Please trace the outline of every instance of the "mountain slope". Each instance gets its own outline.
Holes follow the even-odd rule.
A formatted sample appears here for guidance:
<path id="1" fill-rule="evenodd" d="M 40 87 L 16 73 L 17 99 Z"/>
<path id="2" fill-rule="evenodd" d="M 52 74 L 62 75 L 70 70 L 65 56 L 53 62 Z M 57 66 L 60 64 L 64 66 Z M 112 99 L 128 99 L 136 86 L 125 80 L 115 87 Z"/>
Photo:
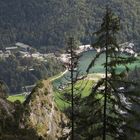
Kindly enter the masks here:
<path id="1" fill-rule="evenodd" d="M 46 46 L 50 48 L 58 47 L 64 47 L 66 40 L 68 34 L 74 34 L 76 38 L 81 40 L 83 42 L 89 43 L 90 33 L 94 31 L 98 27 L 101 22 L 101 18 L 103 14 L 105 9 L 106 4 L 112 5 L 110 6 L 121 18 L 122 26 L 122 30 L 121 41 L 129 41 L 133 39 L 139 41 L 140 33 L 140 23 L 139 25 L 140 17 L 140 4 L 139 0 L 97 0 L 99 1 L 91 0 L 58 0 L 60 1 L 52 0 L 10 0 L 2 0 L 0 3 L 0 34 L 1 34 L 0 38 L 0 42 L 1 46 L 5 44 L 10 44 L 16 41 L 20 41 L 26 43 L 37 46 Z"/>
<path id="2" fill-rule="evenodd" d="M 25 104 L 25 111 L 23 117 L 27 125 L 26 127 L 30 127 L 35 129 L 38 135 L 42 137 L 43 140 L 57 140 L 63 137 L 67 137 L 68 132 L 70 131 L 67 127 L 67 126 L 69 122 L 67 118 L 57 107 L 54 100 L 52 88 L 51 83 L 50 85 L 49 81 L 45 80 L 36 87 L 29 96 L 26 100 L 24 104 Z"/>
<path id="3" fill-rule="evenodd" d="M 44 82 L 37 85 L 24 103 L 25 104 L 19 104 L 21 103 L 17 101 L 13 103 L 12 103 L 8 101 L 4 98 L 0 97 L 0 140 L 9 140 L 13 139 L 18 140 L 53 140 L 64 139 L 68 138 L 68 135 L 70 131 L 67 126 L 69 122 L 69 121 L 65 115 L 56 107 L 55 102 L 53 98 L 53 93 L 52 88 L 49 82 L 47 81 Z M 0 94 L 1 96 L 1 91 Z"/>

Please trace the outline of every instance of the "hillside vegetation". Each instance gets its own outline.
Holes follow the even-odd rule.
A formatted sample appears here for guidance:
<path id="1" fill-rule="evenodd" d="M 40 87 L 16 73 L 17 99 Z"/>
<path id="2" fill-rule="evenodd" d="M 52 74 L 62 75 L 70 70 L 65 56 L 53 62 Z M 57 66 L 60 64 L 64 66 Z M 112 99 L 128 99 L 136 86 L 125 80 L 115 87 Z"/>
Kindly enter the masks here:
<path id="1" fill-rule="evenodd" d="M 64 47 L 68 34 L 74 34 L 75 38 L 79 39 L 83 43 L 90 43 L 90 37 L 91 33 L 95 31 L 99 26 L 101 22 L 100 18 L 103 14 L 105 10 L 105 5 L 109 3 L 114 11 L 120 16 L 122 24 L 122 32 L 120 37 L 122 42 L 126 41 L 130 41 L 133 39 L 138 42 L 140 35 L 140 23 L 139 25 L 140 17 L 140 4 L 139 0 L 97 0 L 99 1 L 93 0 L 58 0 L 60 1 L 52 0 L 9 0 L 0 1 L 0 32 L 1 36 L 0 37 L 0 43 L 2 48 L 6 45 L 12 44 L 17 41 L 20 41 L 37 47 L 41 47 L 41 49 L 46 49 L 46 45 L 50 49 L 55 49 L 58 47 Z"/>
<path id="2" fill-rule="evenodd" d="M 55 58 L 48 58 L 47 61 L 41 61 L 31 58 L 26 58 L 18 57 L 14 55 L 4 59 L 0 59 L 0 69 L 1 73 L 0 76 L 0 80 L 4 82 L 8 92 L 11 94 L 20 93 L 25 91 L 24 87 L 29 85 L 33 85 L 38 81 L 42 79 L 44 79 L 57 74 L 58 73 L 64 70 L 64 68 L 60 61 Z"/>
<path id="3" fill-rule="evenodd" d="M 13 103 L 12 103 L 6 100 L 6 98 L 0 96 L 0 139 L 3 140 L 9 140 L 13 139 L 18 140 L 52 140 L 67 139 L 70 130 L 67 126 L 69 122 L 68 118 L 58 109 L 54 101 L 53 93 L 52 88 L 50 83 L 47 80 L 42 83 L 39 83 L 28 97 L 24 103 L 25 104 L 21 104 L 18 100 Z M 1 92 L 0 90 L 0 94 L 1 96 Z"/>

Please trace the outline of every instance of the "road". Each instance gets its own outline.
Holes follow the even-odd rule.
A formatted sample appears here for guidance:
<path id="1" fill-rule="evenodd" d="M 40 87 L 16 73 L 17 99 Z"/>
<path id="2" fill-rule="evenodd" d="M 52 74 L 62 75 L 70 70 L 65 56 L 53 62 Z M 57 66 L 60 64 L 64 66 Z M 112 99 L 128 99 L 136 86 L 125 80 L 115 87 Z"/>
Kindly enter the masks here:
<path id="1" fill-rule="evenodd" d="M 53 81 L 60 78 L 68 72 L 67 68 L 66 70 L 59 75 L 57 76 L 52 77 L 50 80 L 51 81 Z"/>

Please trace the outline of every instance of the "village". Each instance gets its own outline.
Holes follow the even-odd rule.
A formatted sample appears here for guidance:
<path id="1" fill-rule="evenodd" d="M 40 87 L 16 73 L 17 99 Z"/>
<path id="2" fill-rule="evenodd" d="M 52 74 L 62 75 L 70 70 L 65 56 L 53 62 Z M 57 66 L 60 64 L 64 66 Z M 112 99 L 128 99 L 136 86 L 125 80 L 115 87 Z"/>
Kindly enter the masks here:
<path id="1" fill-rule="evenodd" d="M 36 51 L 37 50 L 28 45 L 23 43 L 17 42 L 14 46 L 8 47 L 5 48 L 0 50 L 0 58 L 4 58 L 2 59 L 9 57 L 11 55 L 19 54 L 18 55 L 18 56 L 23 58 L 27 57 L 27 58 L 31 57 L 42 61 L 44 60 L 43 57 L 43 55 Z"/>
<path id="2" fill-rule="evenodd" d="M 59 59 L 63 64 L 64 62 L 64 64 L 69 62 L 70 60 L 70 54 L 66 53 L 60 54 L 60 53 L 56 55 L 55 53 L 41 53 L 39 52 L 34 48 L 26 44 L 20 42 L 16 42 L 14 46 L 3 48 L 5 49 L 0 49 L 0 58 L 3 59 L 9 57 L 11 55 L 19 54 L 18 55 L 19 57 L 26 58 L 32 58 L 42 61 L 47 61 L 47 58 L 53 57 Z M 119 51 L 124 52 L 130 54 L 130 55 L 134 55 L 136 57 L 140 54 L 136 52 L 135 53 L 134 47 L 134 43 L 133 43 L 125 42 L 127 43 L 120 44 L 121 48 L 121 50 Z M 98 47 L 94 48 L 90 46 L 92 45 L 81 45 L 74 51 L 78 54 L 88 51 L 94 51 L 99 52 L 101 51 Z"/>
<path id="3" fill-rule="evenodd" d="M 41 53 L 37 51 L 37 50 L 30 46 L 26 44 L 19 42 L 18 42 L 14 45 L 10 47 L 6 47 L 5 49 L 0 49 L 0 59 L 5 59 L 11 56 L 12 55 L 17 56 L 23 58 L 28 58 L 35 59 L 42 62 L 47 62 L 47 59 L 50 58 L 54 58 L 58 60 L 64 65 L 67 70 L 71 59 L 70 54 L 66 53 L 61 54 L 61 53 L 58 52 L 57 54 L 55 53 Z M 135 52 L 134 48 L 134 44 L 132 43 L 127 42 L 120 45 L 121 47 L 121 52 L 130 54 L 131 55 L 136 57 L 140 54 L 136 52 Z M 90 45 L 81 45 L 74 51 L 78 54 L 80 54 L 84 52 L 91 51 L 99 52 L 103 50 L 98 49 L 98 47 L 94 48 Z M 24 94 L 28 95 L 35 86 L 35 84 L 32 85 L 27 85 L 23 86 L 22 90 Z M 31 67 L 32 68 L 28 68 L 28 71 L 32 71 L 35 70 Z"/>
<path id="4" fill-rule="evenodd" d="M 136 57 L 140 55 L 140 52 L 138 52 L 136 51 L 134 43 L 124 42 L 126 43 L 120 44 L 120 52 L 125 54 L 125 53 L 130 55 Z M 79 46 L 75 51 L 77 55 L 78 54 L 89 51 L 94 51 L 98 53 L 102 51 L 100 48 L 96 47 L 94 48 L 90 45 L 83 45 Z M 66 53 L 62 54 L 61 54 L 59 58 L 61 61 L 63 63 L 67 66 L 70 61 L 71 57 L 70 58 L 70 54 Z M 106 48 L 102 49 L 105 50 L 105 49 Z M 116 51 L 118 51 L 117 49 Z"/>

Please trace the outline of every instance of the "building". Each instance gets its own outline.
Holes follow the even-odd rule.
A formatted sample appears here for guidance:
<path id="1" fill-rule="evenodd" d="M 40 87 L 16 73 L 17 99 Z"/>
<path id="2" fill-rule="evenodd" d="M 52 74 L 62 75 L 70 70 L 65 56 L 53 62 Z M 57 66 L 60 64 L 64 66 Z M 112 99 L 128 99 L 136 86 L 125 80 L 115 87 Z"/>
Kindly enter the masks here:
<path id="1" fill-rule="evenodd" d="M 9 51 L 14 53 L 14 52 L 18 51 L 18 47 L 14 46 L 10 47 L 7 47 L 6 46 L 5 51 Z"/>
<path id="2" fill-rule="evenodd" d="M 9 57 L 11 54 L 12 56 L 12 54 L 10 50 L 6 50 L 4 53 L 4 57 Z"/>
<path id="3" fill-rule="evenodd" d="M 82 45 L 77 48 L 79 49 L 75 51 L 78 53 L 81 53 L 85 51 L 93 50 L 94 49 L 90 46 L 92 45 Z"/>
<path id="4" fill-rule="evenodd" d="M 135 50 L 134 47 L 135 47 L 134 43 L 124 42 L 126 43 L 120 44 L 121 49 L 120 50 L 120 51 L 126 53 L 130 55 L 134 55 L 132 56 L 136 57 L 138 56 L 138 54 Z"/>
<path id="5" fill-rule="evenodd" d="M 16 45 L 16 47 L 18 47 L 20 51 L 24 51 L 27 52 L 32 48 L 30 46 L 23 43 L 18 42 L 14 45 Z"/>
<path id="6" fill-rule="evenodd" d="M 0 57 L 1 59 L 4 55 L 3 51 L 1 49 L 0 51 Z"/>
<path id="7" fill-rule="evenodd" d="M 29 95 L 33 89 L 36 85 L 30 85 L 22 87 L 22 91 L 23 91 L 25 95 Z"/>

